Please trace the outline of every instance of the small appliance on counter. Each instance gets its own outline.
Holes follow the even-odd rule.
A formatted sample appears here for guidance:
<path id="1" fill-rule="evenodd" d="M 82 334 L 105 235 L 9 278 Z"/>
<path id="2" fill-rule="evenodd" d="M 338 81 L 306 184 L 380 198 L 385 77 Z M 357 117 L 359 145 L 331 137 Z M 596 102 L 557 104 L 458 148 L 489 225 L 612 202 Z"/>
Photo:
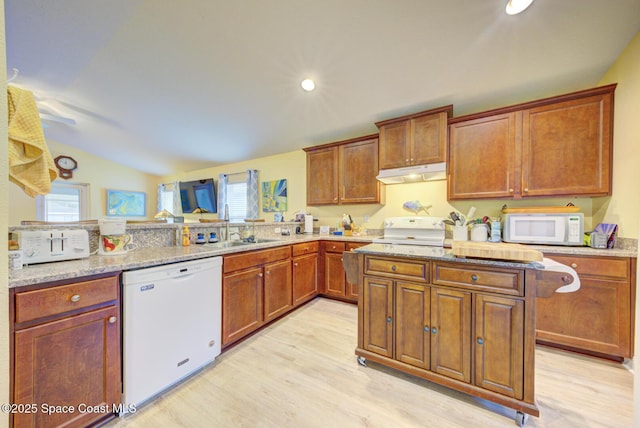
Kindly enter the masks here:
<path id="1" fill-rule="evenodd" d="M 66 229 L 62 230 L 24 230 L 14 232 L 14 236 L 22 253 L 23 265 L 33 264 L 49 262 L 62 261 L 85 258 L 90 256 L 89 236 L 87 231 L 83 229 Z"/>
<path id="2" fill-rule="evenodd" d="M 98 252 L 99 255 L 115 255 L 127 253 L 125 247 L 131 240 L 131 235 L 125 233 L 126 231 L 126 220 L 122 219 L 98 219 L 100 234 Z"/>

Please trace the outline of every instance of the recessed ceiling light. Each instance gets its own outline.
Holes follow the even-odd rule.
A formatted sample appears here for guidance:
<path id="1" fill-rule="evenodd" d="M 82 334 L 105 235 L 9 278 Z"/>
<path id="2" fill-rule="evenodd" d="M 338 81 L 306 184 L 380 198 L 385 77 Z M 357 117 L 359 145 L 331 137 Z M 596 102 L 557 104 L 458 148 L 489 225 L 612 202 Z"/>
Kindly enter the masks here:
<path id="1" fill-rule="evenodd" d="M 510 15 L 515 15 L 520 13 L 529 7 L 534 0 L 509 0 L 506 6 L 505 12 Z"/>
<path id="2" fill-rule="evenodd" d="M 304 90 L 309 92 L 314 90 L 315 88 L 315 84 L 313 80 L 308 78 L 303 80 L 302 79 L 301 86 Z"/>

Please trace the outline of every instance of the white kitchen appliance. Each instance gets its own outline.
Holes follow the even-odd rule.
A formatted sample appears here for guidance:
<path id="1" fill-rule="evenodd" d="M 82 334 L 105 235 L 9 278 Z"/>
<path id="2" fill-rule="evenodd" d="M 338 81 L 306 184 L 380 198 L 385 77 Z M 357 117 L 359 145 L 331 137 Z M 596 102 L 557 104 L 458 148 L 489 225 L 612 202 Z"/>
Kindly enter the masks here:
<path id="1" fill-rule="evenodd" d="M 410 216 L 408 217 L 392 217 L 384 220 L 384 233 L 383 237 L 374 239 L 372 243 L 417 245 L 443 247 L 445 236 L 445 226 L 443 218 L 426 216 Z"/>
<path id="2" fill-rule="evenodd" d="M 504 220 L 504 226 L 502 239 L 506 242 L 530 244 L 553 245 L 580 246 L 584 245 L 584 217 L 583 213 L 552 213 L 548 214 L 538 213 L 523 214 L 506 214 Z"/>
<path id="3" fill-rule="evenodd" d="M 14 232 L 14 238 L 19 242 L 19 247 L 23 254 L 23 265 L 40 263 L 62 261 L 90 257 L 89 235 L 87 231 L 83 229 L 70 229 L 50 230 L 23 230 Z"/>
<path id="4" fill-rule="evenodd" d="M 122 276 L 123 288 L 123 402 L 130 406 L 138 406 L 197 370 L 212 362 L 221 351 L 221 307 L 222 257 L 214 257 L 124 272 Z"/>

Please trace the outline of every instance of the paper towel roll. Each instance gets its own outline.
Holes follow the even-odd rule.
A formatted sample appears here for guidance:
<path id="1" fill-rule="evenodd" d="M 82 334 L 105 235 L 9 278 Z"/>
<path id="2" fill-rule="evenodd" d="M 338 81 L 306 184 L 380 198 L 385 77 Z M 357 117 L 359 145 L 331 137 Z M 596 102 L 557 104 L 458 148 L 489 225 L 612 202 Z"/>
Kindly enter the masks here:
<path id="1" fill-rule="evenodd" d="M 304 233 L 307 234 L 312 234 L 313 232 L 313 216 L 311 215 L 305 215 L 305 222 Z"/>
<path id="2" fill-rule="evenodd" d="M 544 257 L 542 262 L 541 262 L 544 266 L 545 270 L 568 273 L 574 278 L 573 282 L 561 287 L 556 290 L 557 293 L 567 293 L 577 291 L 580 287 L 580 280 L 578 275 L 576 271 L 572 268 L 566 265 L 560 263 L 554 260 Z"/>

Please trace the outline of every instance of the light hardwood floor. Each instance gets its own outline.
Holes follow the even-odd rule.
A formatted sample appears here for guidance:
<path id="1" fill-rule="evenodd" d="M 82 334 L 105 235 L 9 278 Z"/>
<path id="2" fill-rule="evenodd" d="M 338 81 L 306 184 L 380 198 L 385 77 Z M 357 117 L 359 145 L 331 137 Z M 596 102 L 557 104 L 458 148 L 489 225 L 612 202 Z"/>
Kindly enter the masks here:
<path id="1" fill-rule="evenodd" d="M 515 427 L 513 411 L 377 365 L 359 366 L 354 355 L 356 343 L 356 306 L 324 299 L 317 299 L 220 356 L 214 364 L 142 407 L 135 413 L 108 423 L 108 428 L 141 427 L 297 427 L 472 427 Z M 631 373 L 619 364 L 538 347 L 536 354 L 536 395 L 541 414 L 539 418 L 529 417 L 526 427 L 632 427 L 633 378 Z"/>

